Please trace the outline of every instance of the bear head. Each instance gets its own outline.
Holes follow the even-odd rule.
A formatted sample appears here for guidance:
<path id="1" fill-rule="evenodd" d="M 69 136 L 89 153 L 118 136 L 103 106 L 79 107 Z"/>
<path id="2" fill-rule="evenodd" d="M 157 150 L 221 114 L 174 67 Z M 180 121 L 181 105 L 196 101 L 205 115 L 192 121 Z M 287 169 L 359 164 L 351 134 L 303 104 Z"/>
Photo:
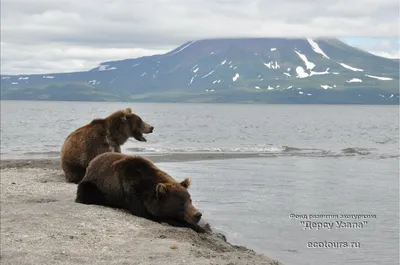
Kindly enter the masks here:
<path id="1" fill-rule="evenodd" d="M 179 183 L 161 183 L 157 184 L 155 193 L 156 193 L 157 202 L 153 214 L 157 216 L 171 218 L 189 223 L 190 224 L 196 224 L 201 220 L 202 215 L 192 204 L 191 196 L 187 190 L 190 184 L 190 180 L 191 179 L 187 178 Z"/>
<path id="2" fill-rule="evenodd" d="M 117 131 L 123 133 L 127 137 L 132 137 L 141 142 L 147 142 L 143 135 L 144 134 L 148 134 L 153 132 L 154 127 L 143 121 L 141 117 L 133 113 L 132 112 L 131 108 L 126 108 L 125 110 L 121 110 L 111 115 L 110 127 L 110 131 Z"/>

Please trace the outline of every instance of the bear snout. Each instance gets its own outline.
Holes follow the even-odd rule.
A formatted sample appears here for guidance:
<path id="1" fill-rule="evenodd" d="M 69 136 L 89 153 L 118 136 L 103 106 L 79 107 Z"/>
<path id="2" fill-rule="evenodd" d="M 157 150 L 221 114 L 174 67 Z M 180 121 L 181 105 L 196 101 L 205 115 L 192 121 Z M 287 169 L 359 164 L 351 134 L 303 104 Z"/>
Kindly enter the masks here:
<path id="1" fill-rule="evenodd" d="M 142 133 L 148 134 L 153 132 L 154 130 L 154 126 L 152 126 L 144 122 L 143 124 L 143 128 L 142 126 L 143 130 Z"/>
<path id="2" fill-rule="evenodd" d="M 202 213 L 197 211 L 194 209 L 193 208 L 192 213 L 187 213 L 185 214 L 185 218 L 184 218 L 187 222 L 197 224 L 200 220 L 202 216 Z"/>
<path id="3" fill-rule="evenodd" d="M 199 212 L 195 214 L 194 219 L 197 224 L 201 219 L 202 215 L 203 214 Z"/>

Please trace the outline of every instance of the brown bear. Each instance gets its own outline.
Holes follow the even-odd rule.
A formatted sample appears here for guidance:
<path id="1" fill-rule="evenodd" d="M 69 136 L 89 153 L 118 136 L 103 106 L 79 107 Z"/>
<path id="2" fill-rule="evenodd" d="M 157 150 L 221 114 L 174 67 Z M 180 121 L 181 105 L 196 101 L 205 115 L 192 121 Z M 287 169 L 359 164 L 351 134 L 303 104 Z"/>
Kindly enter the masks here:
<path id="1" fill-rule="evenodd" d="M 149 160 L 143 157 L 111 152 L 100 154 L 89 163 L 85 176 L 78 185 L 75 202 L 85 204 L 92 204 L 121 209 L 126 210 L 137 216 L 149 219 L 158 222 L 165 222 L 174 226 L 189 227 L 198 232 L 203 233 L 207 231 L 198 224 L 202 215 L 192 204 L 191 196 L 187 190 L 190 184 L 190 179 L 186 178 L 182 182 L 178 182 L 168 174 L 157 167 Z"/>
<path id="2" fill-rule="evenodd" d="M 61 167 L 64 172 L 67 182 L 71 182 L 77 184 L 84 177 L 86 169 L 90 161 L 98 155 L 107 152 L 121 152 L 121 146 L 131 137 L 142 142 L 146 141 L 142 134 L 152 133 L 155 128 L 145 122 L 137 115 L 133 113 L 129 107 L 124 110 L 119 110 L 102 119 L 94 119 L 88 124 L 77 129 L 68 135 L 61 148 Z"/>

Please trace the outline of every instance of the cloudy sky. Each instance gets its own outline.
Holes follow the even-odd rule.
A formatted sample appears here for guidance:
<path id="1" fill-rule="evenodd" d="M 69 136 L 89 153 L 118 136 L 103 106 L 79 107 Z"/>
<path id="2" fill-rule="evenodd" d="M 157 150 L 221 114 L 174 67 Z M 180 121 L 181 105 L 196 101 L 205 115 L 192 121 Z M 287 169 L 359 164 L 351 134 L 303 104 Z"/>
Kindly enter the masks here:
<path id="1" fill-rule="evenodd" d="M 315 37 L 322 36 L 337 37 L 352 45 L 365 49 L 378 55 L 393 58 L 400 58 L 399 45 L 399 0 L 277 0 L 273 1 L 263 0 L 1 0 L 1 74 L 61 72 L 87 70 L 94 67 L 102 61 L 129 58 L 166 52 L 189 40 L 216 37 Z"/>

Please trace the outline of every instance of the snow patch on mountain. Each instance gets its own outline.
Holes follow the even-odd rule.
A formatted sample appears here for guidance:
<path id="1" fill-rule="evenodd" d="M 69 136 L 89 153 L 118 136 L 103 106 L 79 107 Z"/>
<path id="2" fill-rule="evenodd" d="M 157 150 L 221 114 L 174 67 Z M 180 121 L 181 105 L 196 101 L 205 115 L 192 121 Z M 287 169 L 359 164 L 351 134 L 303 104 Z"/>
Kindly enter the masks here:
<path id="1" fill-rule="evenodd" d="M 89 83 L 87 84 L 94 85 L 100 84 L 100 81 L 95 80 L 91 80 L 87 82 Z"/>
<path id="2" fill-rule="evenodd" d="M 339 63 L 341 66 L 347 69 L 354 71 L 365 71 L 362 69 L 356 68 L 343 63 Z"/>
<path id="3" fill-rule="evenodd" d="M 327 68 L 324 72 L 320 72 L 310 71 L 310 76 L 315 75 L 320 75 L 329 74 L 329 68 Z"/>
<path id="4" fill-rule="evenodd" d="M 110 67 L 110 65 L 106 64 L 102 64 L 104 65 L 100 65 L 96 68 L 99 68 L 96 70 L 100 71 L 115 70 L 118 68 L 114 67 Z"/>
<path id="5" fill-rule="evenodd" d="M 199 67 L 197 67 L 197 68 L 192 71 L 192 72 L 196 73 L 199 69 Z"/>
<path id="6" fill-rule="evenodd" d="M 193 84 L 192 83 L 194 79 L 197 75 L 196 73 L 191 79 L 189 84 Z"/>
<path id="7" fill-rule="evenodd" d="M 284 74 L 290 77 L 291 75 L 288 73 L 284 72 Z"/>
<path id="8" fill-rule="evenodd" d="M 309 61 L 308 61 L 307 57 L 303 54 L 295 50 L 295 51 L 301 59 L 302 59 L 306 66 L 306 69 L 312 70 L 315 66 L 315 64 Z"/>
<path id="9" fill-rule="evenodd" d="M 276 69 L 280 68 L 280 67 L 277 61 L 273 62 L 273 61 L 268 62 L 270 63 L 266 63 L 264 62 L 263 64 L 270 69 Z"/>
<path id="10" fill-rule="evenodd" d="M 380 80 L 386 80 L 384 81 L 393 80 L 393 78 L 386 77 L 382 77 L 376 76 L 365 74 L 365 76 L 369 76 L 368 77 Z"/>
<path id="11" fill-rule="evenodd" d="M 43 76 L 44 79 L 53 79 L 55 77 L 53 76 Z"/>
<path id="12" fill-rule="evenodd" d="M 274 51 L 276 50 L 276 48 L 272 48 L 269 50 Z"/>
<path id="13" fill-rule="evenodd" d="M 362 80 L 358 78 L 352 78 L 352 79 L 345 81 L 348 83 L 358 82 L 362 82 Z"/>
<path id="14" fill-rule="evenodd" d="M 182 51 L 187 48 L 191 45 L 197 41 L 193 41 L 189 43 L 178 50 L 170 54 L 165 55 L 167 56 L 171 56 L 176 54 Z"/>
<path id="15" fill-rule="evenodd" d="M 207 74 L 202 77 L 203 78 L 204 78 L 212 74 L 215 70 L 210 71 L 208 74 Z"/>
<path id="16" fill-rule="evenodd" d="M 225 64 L 227 60 L 226 59 L 220 63 L 222 64 L 220 65 L 224 65 Z"/>
<path id="17" fill-rule="evenodd" d="M 307 38 L 307 40 L 311 46 L 314 51 L 319 54 L 324 55 L 322 56 L 328 59 L 330 59 L 322 50 L 316 42 L 309 38 Z"/>
<path id="18" fill-rule="evenodd" d="M 331 88 L 333 88 L 331 86 L 327 85 L 320 85 L 322 88 L 326 90 L 326 89 Z"/>
<path id="19" fill-rule="evenodd" d="M 235 82 L 239 77 L 239 75 L 237 72 L 234 77 L 231 79 Z"/>
<path id="20" fill-rule="evenodd" d="M 304 67 L 299 66 L 297 67 L 296 68 L 297 78 L 305 78 L 309 76 L 308 73 L 306 73 L 304 69 L 302 68 Z"/>
<path id="21" fill-rule="evenodd" d="M 30 78 L 28 77 L 19 77 L 18 80 L 28 80 Z"/>
<path id="22" fill-rule="evenodd" d="M 297 78 L 304 78 L 309 77 L 315 75 L 320 75 L 329 74 L 328 70 L 330 69 L 328 67 L 324 72 L 320 72 L 310 71 L 309 75 L 306 71 L 305 71 L 303 67 L 299 66 L 297 67 L 296 68 Z"/>

